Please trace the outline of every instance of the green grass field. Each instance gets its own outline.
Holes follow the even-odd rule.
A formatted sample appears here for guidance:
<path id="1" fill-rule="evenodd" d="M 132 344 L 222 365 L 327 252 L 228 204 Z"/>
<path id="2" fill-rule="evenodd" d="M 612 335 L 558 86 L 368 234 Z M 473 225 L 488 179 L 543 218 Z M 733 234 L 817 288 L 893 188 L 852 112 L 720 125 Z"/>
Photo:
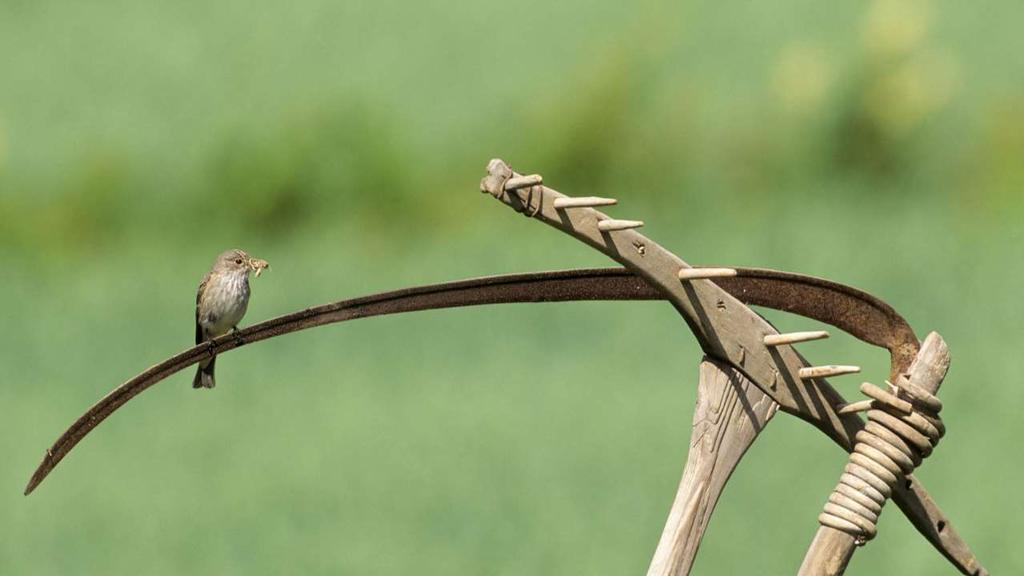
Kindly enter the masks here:
<path id="1" fill-rule="evenodd" d="M 27 499 L 20 492 L 46 447 L 75 417 L 114 386 L 192 343 L 195 286 L 218 252 L 235 245 L 271 262 L 272 271 L 255 281 L 246 325 L 300 308 L 388 289 L 482 275 L 610 264 L 594 252 L 476 192 L 488 158 L 499 156 L 567 194 L 616 196 L 615 216 L 646 220 L 646 234 L 692 263 L 771 267 L 826 277 L 868 290 L 893 304 L 921 334 L 938 329 L 950 345 L 954 364 L 941 393 L 949 434 L 918 474 L 992 574 L 1024 572 L 1015 515 L 1024 507 L 1017 485 L 1023 392 L 1016 363 L 1022 339 L 1024 266 L 1024 77 L 1017 2 L 876 2 L 830 5 L 792 0 L 726 7 L 711 3 L 343 3 L 304 1 L 255 8 L 248 3 L 5 2 L 0 9 L 0 336 L 0 574 L 642 574 L 654 549 L 685 460 L 700 351 L 671 307 L 657 302 L 523 305 L 427 312 L 324 327 L 245 347 L 220 358 L 216 390 L 193 392 L 190 370 L 155 387 L 103 424 Z M 794 574 L 816 529 L 816 516 L 839 475 L 845 455 L 800 420 L 781 414 L 751 451 L 725 490 L 693 574 Z M 941 574 L 954 572 L 891 505 L 876 540 L 855 555 L 850 574 Z M 863 375 L 833 381 L 850 398 L 862 379 L 882 382 L 888 357 L 845 336 L 801 347 L 812 361 L 863 365 Z M 806 320 L 765 312 L 783 330 L 815 328 Z"/>

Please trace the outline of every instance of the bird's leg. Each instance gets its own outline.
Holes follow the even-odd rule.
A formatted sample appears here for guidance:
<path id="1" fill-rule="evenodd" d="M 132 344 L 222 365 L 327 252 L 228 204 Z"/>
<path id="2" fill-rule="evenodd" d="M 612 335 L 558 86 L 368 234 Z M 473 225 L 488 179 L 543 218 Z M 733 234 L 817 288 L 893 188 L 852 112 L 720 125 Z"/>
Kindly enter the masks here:
<path id="1" fill-rule="evenodd" d="M 237 325 L 232 327 L 230 334 L 231 333 L 235 341 L 239 346 L 245 343 L 244 338 L 238 334 L 239 330 Z"/>
<path id="2" fill-rule="evenodd" d="M 213 340 L 212 338 L 205 341 L 207 347 L 207 351 L 211 359 L 216 355 L 216 351 L 217 345 L 214 338 Z"/>

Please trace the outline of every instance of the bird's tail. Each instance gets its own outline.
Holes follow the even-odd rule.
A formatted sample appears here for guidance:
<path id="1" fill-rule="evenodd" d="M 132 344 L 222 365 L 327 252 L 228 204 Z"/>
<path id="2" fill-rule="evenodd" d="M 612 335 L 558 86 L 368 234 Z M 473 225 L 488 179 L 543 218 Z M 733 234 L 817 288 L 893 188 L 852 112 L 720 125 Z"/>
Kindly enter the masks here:
<path id="1" fill-rule="evenodd" d="M 193 389 L 206 388 L 210 388 L 211 389 L 215 387 L 214 373 L 215 357 L 200 364 L 193 381 Z"/>

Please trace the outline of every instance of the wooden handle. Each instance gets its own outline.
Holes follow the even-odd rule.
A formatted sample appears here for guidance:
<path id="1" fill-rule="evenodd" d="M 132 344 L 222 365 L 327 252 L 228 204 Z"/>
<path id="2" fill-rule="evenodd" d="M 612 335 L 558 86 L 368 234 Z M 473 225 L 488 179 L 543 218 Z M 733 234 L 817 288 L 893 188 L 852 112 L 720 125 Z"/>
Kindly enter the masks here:
<path id="1" fill-rule="evenodd" d="M 690 446 L 685 469 L 669 516 L 647 574 L 651 576 L 684 576 L 689 573 L 710 518 L 725 484 L 746 451 L 777 411 L 779 406 L 739 371 L 724 363 L 706 359 L 701 364 Z"/>

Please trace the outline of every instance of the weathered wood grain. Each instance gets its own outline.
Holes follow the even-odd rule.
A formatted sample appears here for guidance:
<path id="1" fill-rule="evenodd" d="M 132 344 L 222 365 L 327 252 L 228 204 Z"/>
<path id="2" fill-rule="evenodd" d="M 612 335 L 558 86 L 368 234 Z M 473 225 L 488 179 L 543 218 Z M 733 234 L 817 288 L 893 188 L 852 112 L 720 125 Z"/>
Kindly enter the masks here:
<path id="1" fill-rule="evenodd" d="M 778 410 L 778 405 L 740 372 L 726 364 L 705 358 L 701 365 L 689 452 L 681 481 L 665 527 L 648 571 L 647 576 L 685 576 L 690 571 L 703 536 L 723 488 L 745 452 Z"/>

